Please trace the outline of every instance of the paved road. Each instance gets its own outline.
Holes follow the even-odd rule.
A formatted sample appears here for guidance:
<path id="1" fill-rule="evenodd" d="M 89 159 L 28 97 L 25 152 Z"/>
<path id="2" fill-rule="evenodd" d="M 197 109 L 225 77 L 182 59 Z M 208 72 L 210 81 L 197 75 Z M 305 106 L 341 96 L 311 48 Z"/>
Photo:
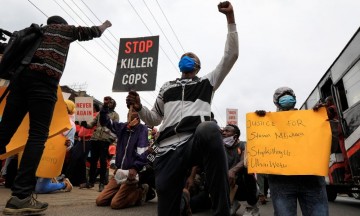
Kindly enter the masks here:
<path id="1" fill-rule="evenodd" d="M 75 188 L 70 192 L 58 192 L 58 193 L 38 195 L 38 199 L 41 201 L 46 201 L 50 203 L 49 209 L 45 212 L 47 216 L 80 216 L 84 215 L 89 216 L 108 216 L 112 215 L 133 216 L 156 216 L 156 209 L 157 203 L 155 199 L 142 206 L 119 210 L 113 210 L 108 207 L 96 207 L 94 201 L 98 194 L 96 186 L 92 189 L 83 189 Z M 330 203 L 330 216 L 360 216 L 360 201 L 346 196 L 338 196 L 335 202 Z M 6 202 L 10 195 L 10 190 L 0 186 L 0 210 L 4 208 Z M 265 205 L 260 206 L 260 212 L 262 216 L 269 216 L 273 215 L 271 200 Z M 238 216 L 242 215 L 245 209 L 246 203 L 242 202 L 242 206 L 237 213 Z M 202 216 L 211 215 L 210 211 L 206 212 L 194 214 L 194 216 Z M 298 210 L 298 215 L 301 216 L 300 210 Z"/>

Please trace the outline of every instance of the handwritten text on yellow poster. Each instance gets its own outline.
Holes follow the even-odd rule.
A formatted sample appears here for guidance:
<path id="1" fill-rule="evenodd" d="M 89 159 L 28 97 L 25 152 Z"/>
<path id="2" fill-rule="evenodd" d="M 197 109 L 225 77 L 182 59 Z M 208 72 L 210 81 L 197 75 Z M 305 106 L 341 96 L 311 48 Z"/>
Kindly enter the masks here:
<path id="1" fill-rule="evenodd" d="M 247 163 L 249 173 L 260 173 L 290 175 L 312 175 L 327 176 L 330 151 L 331 133 L 329 122 L 327 120 L 327 114 L 324 108 L 316 112 L 312 110 L 303 110 L 276 112 L 269 112 L 264 117 L 260 117 L 253 113 L 248 113 L 246 116 L 247 140 Z"/>

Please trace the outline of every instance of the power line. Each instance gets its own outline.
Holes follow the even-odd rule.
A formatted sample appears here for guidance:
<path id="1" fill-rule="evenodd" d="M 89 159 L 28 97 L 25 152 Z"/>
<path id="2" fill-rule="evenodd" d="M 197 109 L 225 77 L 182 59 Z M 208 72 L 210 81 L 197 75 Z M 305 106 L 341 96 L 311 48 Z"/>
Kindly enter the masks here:
<path id="1" fill-rule="evenodd" d="M 77 41 L 78 44 L 87 52 L 96 60 L 103 66 L 104 66 L 110 73 L 115 74 L 108 68 L 99 60 L 84 47 Z M 32 2 L 29 0 L 28 0 L 33 6 L 41 12 L 41 13 L 47 17 L 48 17 L 43 11 Z"/>
<path id="2" fill-rule="evenodd" d="M 153 34 L 149 28 L 141 17 L 140 15 L 130 1 L 131 0 L 128 0 L 129 3 L 137 15 L 140 19 L 141 21 L 145 26 L 151 35 L 153 35 Z M 170 58 L 164 50 L 160 44 L 159 46 L 160 48 L 164 53 L 167 58 L 174 68 L 176 72 L 178 70 L 174 63 L 172 62 Z"/>
<path id="3" fill-rule="evenodd" d="M 94 25 L 96 25 L 82 9 L 76 4 L 74 0 L 71 0 L 74 5 L 81 11 L 90 22 Z M 104 35 L 105 39 L 107 39 L 108 42 L 117 50 L 118 50 L 118 45 L 114 45 L 106 35 L 104 33 L 103 37 Z M 118 42 L 117 39 L 116 42 Z"/>
<path id="4" fill-rule="evenodd" d="M 75 23 L 77 23 L 80 27 L 80 24 L 66 11 L 56 0 L 52 0 L 69 16 Z M 114 54 L 108 52 L 99 42 L 95 40 L 95 43 L 99 45 L 97 46 L 100 46 L 109 56 L 115 60 L 117 59 L 113 57 L 115 56 L 111 56 Z"/>
<path id="5" fill-rule="evenodd" d="M 88 6 L 83 0 L 80 1 L 87 7 L 87 8 L 94 16 L 99 22 L 102 22 L 96 15 Z M 119 39 L 115 37 L 109 29 L 110 36 L 111 35 L 117 42 L 118 40 Z"/>
<path id="6" fill-rule="evenodd" d="M 165 18 L 165 19 L 170 27 L 172 31 L 175 36 L 175 37 L 177 40 L 184 53 L 185 53 L 185 51 L 181 43 L 180 42 L 180 41 L 177 36 L 177 35 L 172 27 L 172 26 L 167 18 L 167 17 L 161 7 L 157 0 L 156 1 L 156 2 L 162 13 Z"/>
<path id="7" fill-rule="evenodd" d="M 62 1 L 69 7 L 71 11 L 73 11 L 74 14 L 86 24 L 84 25 L 87 25 L 85 21 L 81 18 L 75 10 L 67 3 L 66 2 L 65 0 Z M 108 47 L 116 56 L 118 54 L 109 46 L 108 46 L 107 42 L 106 44 L 102 38 L 99 39 L 106 45 L 104 46 Z M 118 48 L 116 47 L 115 47 L 116 49 Z"/>
<path id="8" fill-rule="evenodd" d="M 165 38 L 169 44 L 174 53 L 177 58 L 179 58 L 179 56 L 176 52 L 174 48 L 170 42 L 162 28 L 159 24 L 154 15 L 153 14 L 145 1 L 146 0 L 143 0 L 143 2 L 150 13 L 155 22 L 163 34 Z"/>

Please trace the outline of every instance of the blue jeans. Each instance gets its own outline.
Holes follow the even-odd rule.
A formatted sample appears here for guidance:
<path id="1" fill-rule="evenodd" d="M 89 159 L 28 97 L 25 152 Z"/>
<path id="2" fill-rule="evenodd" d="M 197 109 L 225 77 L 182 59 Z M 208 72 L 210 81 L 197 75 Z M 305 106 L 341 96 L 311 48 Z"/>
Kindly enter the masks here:
<path id="1" fill-rule="evenodd" d="M 271 198 L 273 203 L 274 211 L 275 216 L 297 216 L 297 202 L 299 202 L 303 216 L 329 216 L 328 204 L 325 181 L 324 177 L 316 176 L 291 176 L 273 175 L 269 175 L 268 178 L 270 189 Z"/>
<path id="2" fill-rule="evenodd" d="M 49 193 L 60 190 L 65 188 L 66 186 L 64 182 L 55 183 L 51 182 L 51 179 L 49 178 L 38 178 L 37 183 L 35 189 L 35 193 L 40 194 L 44 194 Z"/>
<path id="3" fill-rule="evenodd" d="M 10 92 L 7 98 L 1 122 L 0 123 L 0 151 L 3 151 L 18 128 L 26 114 L 29 113 L 30 125 L 28 137 L 18 171 L 12 189 L 12 195 L 22 199 L 30 195 L 35 188 L 36 182 L 35 174 L 43 152 L 45 143 L 48 137 L 50 124 L 52 118 L 56 100 L 57 100 L 57 87 L 56 82 L 45 79 L 39 75 L 40 72 L 34 72 L 26 69 L 11 85 Z"/>

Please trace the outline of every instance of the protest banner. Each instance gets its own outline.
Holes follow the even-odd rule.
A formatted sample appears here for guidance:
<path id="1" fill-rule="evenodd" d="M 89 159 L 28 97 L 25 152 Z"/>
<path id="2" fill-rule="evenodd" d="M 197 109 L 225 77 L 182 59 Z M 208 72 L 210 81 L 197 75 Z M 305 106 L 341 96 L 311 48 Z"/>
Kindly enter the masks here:
<path id="1" fill-rule="evenodd" d="M 49 138 L 58 134 L 71 128 L 71 126 L 68 115 L 66 105 L 64 101 L 60 87 L 58 87 L 57 96 L 58 99 L 55 105 L 54 112 L 49 131 Z M 24 118 L 22 122 L 12 138 L 10 142 L 6 147 L 7 153 L 0 155 L 0 160 L 4 159 L 19 152 L 23 150 L 27 140 L 29 127 L 29 115 L 27 114 Z M 3 111 L 6 103 L 5 99 L 0 105 L 0 118 L 2 117 Z M 1 86 L 0 91 L 0 96 L 4 92 L 5 88 Z"/>
<path id="2" fill-rule="evenodd" d="M 92 121 L 93 119 L 93 98 L 91 97 L 75 97 L 76 112 L 75 119 L 76 117 L 76 121 Z"/>
<path id="3" fill-rule="evenodd" d="M 287 175 L 310 175 L 327 176 L 330 155 L 331 137 L 331 131 L 325 107 L 316 112 L 312 110 L 285 111 L 283 112 L 268 112 L 264 117 L 260 117 L 253 113 L 248 113 L 246 117 L 247 149 L 246 147 L 248 172 L 253 173 L 278 174 Z"/>
<path id="4" fill-rule="evenodd" d="M 36 176 L 38 177 L 49 178 L 53 178 L 58 176 L 61 174 L 62 168 L 64 162 L 66 151 L 65 140 L 66 142 L 66 137 L 61 134 L 57 134 L 59 135 L 54 136 L 47 140 L 45 144 L 45 148 L 38 167 L 37 169 Z"/>
<path id="5" fill-rule="evenodd" d="M 112 91 L 117 92 L 126 92 L 130 90 L 143 91 L 150 91 L 155 90 L 156 82 L 157 68 L 158 60 L 159 40 L 159 36 L 150 36 L 152 37 L 129 38 L 121 38 L 117 65 L 115 76 L 113 84 Z"/>
<path id="6" fill-rule="evenodd" d="M 233 109 L 227 108 L 226 111 L 226 124 L 229 124 L 238 125 L 238 109 Z"/>

